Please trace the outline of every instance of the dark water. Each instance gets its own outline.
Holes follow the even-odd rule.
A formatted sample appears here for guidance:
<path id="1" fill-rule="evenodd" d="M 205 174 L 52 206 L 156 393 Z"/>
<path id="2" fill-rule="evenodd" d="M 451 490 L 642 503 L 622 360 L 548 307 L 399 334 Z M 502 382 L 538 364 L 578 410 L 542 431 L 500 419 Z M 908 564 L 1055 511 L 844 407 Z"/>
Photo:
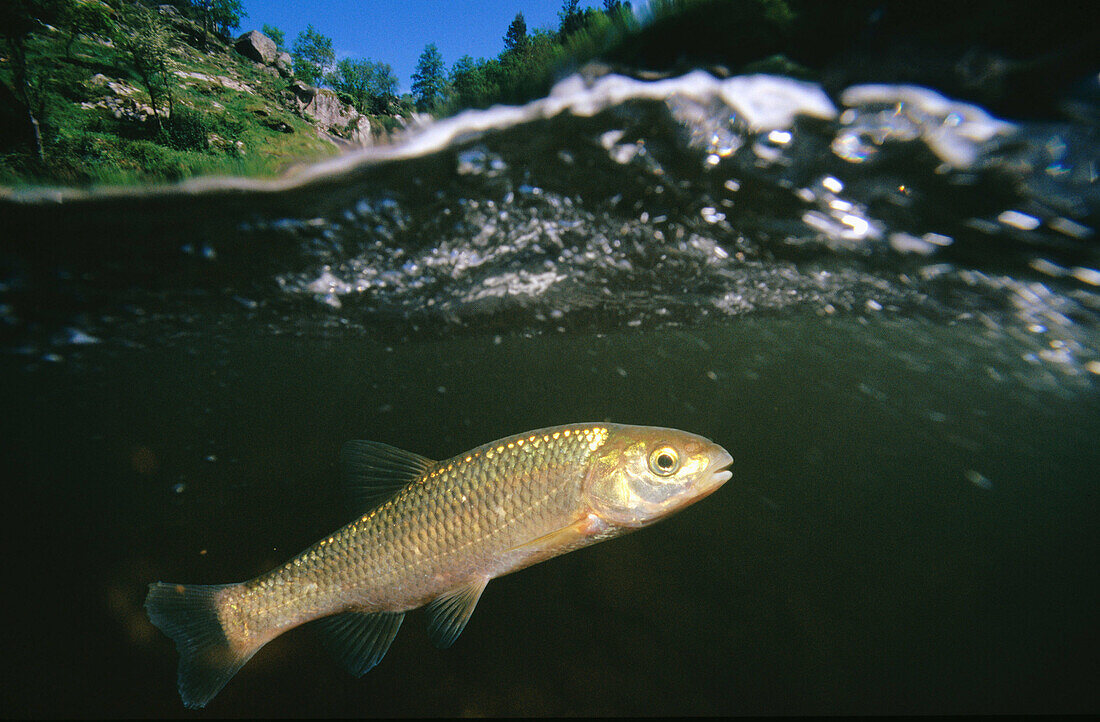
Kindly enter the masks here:
<path id="1" fill-rule="evenodd" d="M 224 582 L 262 573 L 347 520 L 335 461 L 344 440 L 367 437 L 440 458 L 507 434 L 567 421 L 602 420 L 678 427 L 709 436 L 732 452 L 734 478 L 717 494 L 657 526 L 493 581 L 459 642 L 446 652 L 433 649 L 415 612 L 381 664 L 360 680 L 347 675 L 304 627 L 264 647 L 206 709 L 217 715 L 681 714 L 1097 711 L 1097 471 L 1100 467 L 1100 256 L 1097 252 L 1097 135 L 1085 123 L 1008 123 L 918 88 L 862 88 L 829 99 L 816 86 L 759 78 L 719 82 L 701 75 L 659 84 L 564 85 L 539 105 L 462 117 L 400 145 L 319 173 L 299 187 L 201 189 L 106 197 L 48 196 L 4 200 L 2 313 L 4 428 L 9 496 L 9 661 L 3 708 L 13 715 L 180 715 L 174 645 L 148 624 L 141 607 L 148 581 Z"/>

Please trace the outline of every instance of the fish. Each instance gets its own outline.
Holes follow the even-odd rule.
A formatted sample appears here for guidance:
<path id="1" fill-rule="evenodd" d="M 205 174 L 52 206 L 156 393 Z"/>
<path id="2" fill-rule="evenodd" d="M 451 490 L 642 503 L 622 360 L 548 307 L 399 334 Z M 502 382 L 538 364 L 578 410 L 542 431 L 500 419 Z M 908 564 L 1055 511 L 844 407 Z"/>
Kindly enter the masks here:
<path id="1" fill-rule="evenodd" d="M 351 440 L 342 447 L 341 462 L 359 511 L 356 518 L 280 566 L 243 583 L 207 585 L 151 582 L 144 606 L 150 621 L 176 643 L 179 655 L 178 688 L 185 707 L 203 708 L 253 655 L 277 635 L 316 619 L 337 657 L 352 674 L 362 676 L 382 660 L 398 632 L 406 612 L 425 606 L 430 640 L 439 648 L 449 648 L 463 631 L 489 580 L 562 554 L 647 526 L 709 495 L 731 478 L 732 457 L 724 448 L 700 436 L 671 428 L 605 423 L 582 423 L 544 428 L 503 438 L 440 462 L 380 442 Z"/>

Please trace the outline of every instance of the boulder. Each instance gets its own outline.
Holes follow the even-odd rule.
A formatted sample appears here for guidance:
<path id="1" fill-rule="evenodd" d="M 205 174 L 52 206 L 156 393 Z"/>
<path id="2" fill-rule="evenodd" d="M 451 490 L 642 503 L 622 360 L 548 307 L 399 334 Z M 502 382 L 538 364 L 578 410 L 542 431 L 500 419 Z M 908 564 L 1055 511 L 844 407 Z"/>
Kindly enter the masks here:
<path id="1" fill-rule="evenodd" d="M 241 54 L 250 59 L 265 65 L 272 65 L 278 57 L 277 45 L 273 41 L 261 32 L 253 30 L 240 36 L 235 42 L 234 47 Z"/>
<path id="2" fill-rule="evenodd" d="M 350 140 L 354 143 L 364 147 L 368 147 L 375 144 L 375 138 L 368 116 L 359 115 L 355 120 L 346 127 L 346 133 Z"/>
<path id="3" fill-rule="evenodd" d="M 301 116 L 312 123 L 322 137 L 335 143 L 342 148 L 352 148 L 374 145 L 377 141 L 376 134 L 371 125 L 370 118 L 358 112 L 353 106 L 343 103 L 334 92 L 328 89 L 318 89 L 296 78 L 288 84 L 285 97 L 287 103 L 296 105 Z M 275 128 L 284 132 L 294 132 L 289 126 L 285 128 Z"/>
<path id="4" fill-rule="evenodd" d="M 318 94 L 318 89 L 307 84 L 303 81 L 299 80 L 293 80 L 287 88 L 294 96 L 298 103 L 299 110 L 302 110 L 311 103 L 314 97 Z"/>
<path id="5" fill-rule="evenodd" d="M 311 100 L 302 108 L 303 112 L 309 115 L 319 124 L 328 128 L 345 126 L 353 119 L 360 115 L 353 108 L 342 103 L 332 91 L 325 89 L 319 90 L 313 89 L 315 94 Z"/>
<path id="6" fill-rule="evenodd" d="M 289 53 L 284 52 L 280 52 L 277 56 L 274 62 L 274 66 L 281 76 L 285 78 L 292 77 L 294 73 L 293 68 L 293 60 Z"/>
<path id="7" fill-rule="evenodd" d="M 361 114 L 352 106 L 343 104 L 332 90 L 311 87 L 298 79 L 289 84 L 289 89 L 297 103 L 298 109 L 305 118 L 311 121 L 321 135 L 343 147 L 370 146 L 376 141 L 373 136 L 369 117 Z"/>

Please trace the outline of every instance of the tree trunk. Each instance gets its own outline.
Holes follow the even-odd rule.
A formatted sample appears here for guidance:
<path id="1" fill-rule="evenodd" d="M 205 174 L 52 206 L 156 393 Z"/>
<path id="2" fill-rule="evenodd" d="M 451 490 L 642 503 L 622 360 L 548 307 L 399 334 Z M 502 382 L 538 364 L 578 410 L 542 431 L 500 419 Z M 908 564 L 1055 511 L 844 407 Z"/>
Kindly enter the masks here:
<path id="1" fill-rule="evenodd" d="M 44 148 L 41 135 L 40 124 L 29 105 L 27 107 L 27 117 L 32 136 L 35 154 L 38 161 L 44 165 L 45 159 Z"/>
<path id="2" fill-rule="evenodd" d="M 138 67 L 138 71 L 149 95 L 154 116 L 155 123 L 158 135 L 163 138 L 165 130 L 162 121 L 159 110 L 160 100 L 157 88 L 148 70 Z"/>
<path id="3" fill-rule="evenodd" d="M 8 36 L 8 42 L 13 63 L 13 78 L 15 86 L 15 95 L 17 99 L 24 107 L 28 133 L 34 148 L 35 156 L 40 163 L 45 163 L 45 157 L 41 134 L 40 124 L 34 113 L 33 105 L 31 101 L 32 91 L 26 61 L 26 49 L 23 36 Z"/>

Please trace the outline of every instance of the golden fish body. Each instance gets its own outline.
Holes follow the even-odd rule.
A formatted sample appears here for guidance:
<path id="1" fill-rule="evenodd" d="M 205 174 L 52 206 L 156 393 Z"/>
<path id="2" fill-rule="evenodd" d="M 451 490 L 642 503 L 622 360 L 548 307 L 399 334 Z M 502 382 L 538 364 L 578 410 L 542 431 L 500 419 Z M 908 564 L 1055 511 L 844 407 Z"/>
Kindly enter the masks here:
<path id="1" fill-rule="evenodd" d="M 730 454 L 707 439 L 674 429 L 594 423 L 553 427 L 501 439 L 440 463 L 377 442 L 348 442 L 342 456 L 350 482 L 365 494 L 385 498 L 360 516 L 278 568 L 244 583 L 212 586 L 151 583 L 145 607 L 152 622 L 176 641 L 180 652 L 179 687 L 185 705 L 203 707 L 257 650 L 276 636 L 305 622 L 323 618 L 339 656 L 352 673 L 363 674 L 382 659 L 408 610 L 428 604 L 430 636 L 438 646 L 447 647 L 459 636 L 488 580 L 655 521 L 711 493 L 729 478 Z"/>

